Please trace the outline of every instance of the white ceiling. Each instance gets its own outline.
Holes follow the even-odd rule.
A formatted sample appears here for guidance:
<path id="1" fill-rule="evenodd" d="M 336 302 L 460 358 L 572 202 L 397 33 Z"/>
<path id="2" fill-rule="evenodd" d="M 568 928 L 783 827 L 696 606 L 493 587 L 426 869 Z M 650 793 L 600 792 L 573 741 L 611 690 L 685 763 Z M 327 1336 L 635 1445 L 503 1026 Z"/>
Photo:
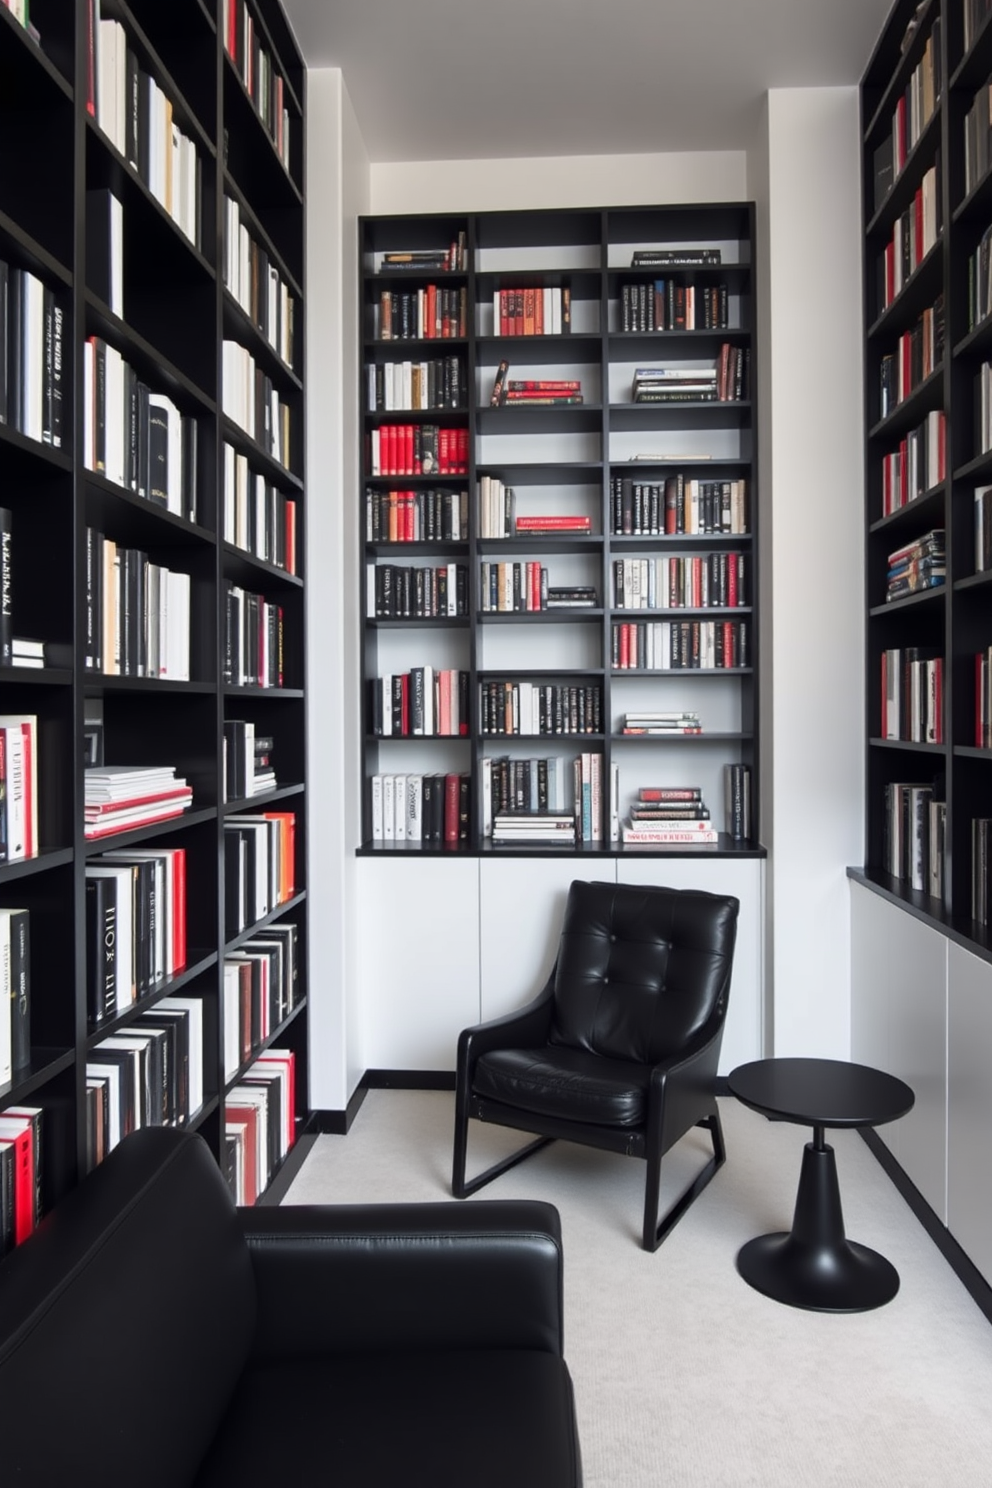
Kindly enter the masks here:
<path id="1" fill-rule="evenodd" d="M 759 100 L 768 88 L 858 83 L 893 0 L 601 0 L 350 0 L 283 0 L 308 67 L 340 66 L 372 162 L 745 148 L 758 113 Z"/>

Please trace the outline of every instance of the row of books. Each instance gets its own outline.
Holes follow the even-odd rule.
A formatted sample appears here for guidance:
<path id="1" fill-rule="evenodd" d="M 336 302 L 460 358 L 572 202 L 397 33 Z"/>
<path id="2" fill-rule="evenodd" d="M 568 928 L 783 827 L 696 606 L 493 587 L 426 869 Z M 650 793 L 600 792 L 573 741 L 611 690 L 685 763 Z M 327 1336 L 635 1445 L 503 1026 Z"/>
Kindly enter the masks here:
<path id="1" fill-rule="evenodd" d="M 86 530 L 86 624 L 85 669 L 105 674 L 190 681 L 191 576 L 187 573 L 171 570 L 151 562 L 145 552 L 123 546 L 92 528 Z"/>
<path id="2" fill-rule="evenodd" d="M 283 631 L 284 617 L 282 605 L 268 601 L 262 596 L 227 581 L 225 585 L 225 613 L 223 679 L 230 686 L 276 688 L 284 686 L 283 653 Z"/>
<path id="3" fill-rule="evenodd" d="M 371 734 L 383 737 L 434 736 L 467 736 L 469 729 L 468 685 L 469 672 L 459 669 L 439 668 L 425 664 L 403 673 L 387 674 L 370 680 L 369 720 Z"/>
<path id="4" fill-rule="evenodd" d="M 696 710 L 690 709 L 668 710 L 637 710 L 624 712 L 619 733 L 625 736 L 645 736 L 672 737 L 678 735 L 697 735 L 703 732 L 700 713 Z"/>
<path id="5" fill-rule="evenodd" d="M 366 390 L 368 411 L 420 411 L 440 409 L 456 409 L 464 406 L 467 391 L 464 364 L 458 355 L 428 360 L 393 362 L 371 362 L 366 365 Z"/>
<path id="6" fill-rule="evenodd" d="M 946 580 L 946 554 L 945 529 L 934 529 L 891 552 L 887 560 L 886 589 L 886 602 L 891 602 L 921 591 L 943 585 Z"/>
<path id="7" fill-rule="evenodd" d="M 479 537 L 483 539 L 499 539 L 513 536 L 570 535 L 590 535 L 592 526 L 591 518 L 583 513 L 518 515 L 515 488 L 506 485 L 497 477 L 488 473 L 481 473 L 478 486 L 479 514 Z"/>
<path id="8" fill-rule="evenodd" d="M 87 1013 L 91 1027 L 116 1018 L 181 970 L 187 964 L 187 915 L 186 852 L 184 848 L 135 849 L 107 852 L 86 861 Z"/>
<path id="9" fill-rule="evenodd" d="M 5 908 L 0 909 L 0 1085 L 8 1084 L 17 1073 L 28 1068 L 31 1062 L 31 979 L 30 956 L 30 914 L 27 908 Z"/>
<path id="10" fill-rule="evenodd" d="M 289 404 L 282 399 L 274 382 L 257 364 L 251 352 L 237 341 L 224 339 L 222 351 L 222 411 L 275 461 L 289 470 L 291 463 L 291 410 Z"/>
<path id="11" fill-rule="evenodd" d="M 614 670 L 727 669 L 748 668 L 751 664 L 749 623 L 743 621 L 682 621 L 614 622 L 611 628 L 611 665 Z"/>
<path id="12" fill-rule="evenodd" d="M 887 516 L 913 500 L 922 496 L 946 479 L 946 416 L 943 410 L 932 410 L 921 423 L 900 440 L 898 448 L 882 457 L 882 515 Z"/>
<path id="13" fill-rule="evenodd" d="M 228 1082 L 280 1027 L 296 1005 L 298 994 L 298 927 L 289 921 L 267 927 L 224 956 L 223 981 L 224 1079 Z"/>
<path id="14" fill-rule="evenodd" d="M 508 375 L 510 363 L 505 359 L 498 364 L 490 396 L 490 407 L 499 407 L 514 405 L 521 407 L 554 406 L 580 406 L 584 401 L 580 379 L 567 378 L 510 379 Z"/>
<path id="15" fill-rule="evenodd" d="M 933 895 L 941 893 L 946 815 L 945 803 L 936 799 L 934 785 L 927 783 L 891 782 L 885 786 L 885 812 L 884 835 L 885 869 L 897 879 L 907 882 L 912 889 Z"/>
<path id="16" fill-rule="evenodd" d="M 367 486 L 365 494 L 365 538 L 368 543 L 444 542 L 468 541 L 468 492 L 443 489 L 429 490 L 378 489 Z"/>
<path id="17" fill-rule="evenodd" d="M 94 1167 L 130 1132 L 150 1125 L 187 1126 L 204 1104 L 204 1009 L 201 997 L 169 995 L 119 1030 L 91 1046 L 86 1063 L 86 1139 L 88 1168 Z"/>
<path id="18" fill-rule="evenodd" d="M 276 63 L 264 45 L 250 9 L 244 0 L 224 0 L 224 46 L 286 171 L 290 168 L 290 120 L 285 98 L 285 83 Z"/>
<path id="19" fill-rule="evenodd" d="M 898 177 L 912 151 L 934 113 L 941 92 L 943 74 L 941 21 L 939 13 L 935 18 L 921 58 L 911 74 L 904 91 L 897 101 L 892 118 L 892 160 L 893 178 Z"/>
<path id="20" fill-rule="evenodd" d="M 95 335 L 84 342 L 84 467 L 191 522 L 197 521 L 198 495 L 198 427 L 195 417 L 182 413 L 169 395 L 153 392 L 115 347 Z"/>
<path id="21" fill-rule="evenodd" d="M 42 1216 L 43 1170 L 44 1146 L 42 1108 L 33 1106 L 9 1106 L 0 1111 L 0 1258 L 33 1234 Z"/>
<path id="22" fill-rule="evenodd" d="M 574 806 L 571 770 L 563 755 L 527 758 L 511 758 L 507 756 L 484 756 L 481 762 L 481 774 L 484 836 L 491 836 L 493 817 L 504 817 L 517 814 L 530 815 L 546 812 L 557 815 L 572 812 Z"/>
<path id="23" fill-rule="evenodd" d="M 620 290 L 620 327 L 623 332 L 634 333 L 726 329 L 729 323 L 729 300 L 727 282 L 699 284 L 684 283 L 684 275 L 677 279 L 670 277 L 649 281 L 624 282 Z"/>
<path id="24" fill-rule="evenodd" d="M 741 842 L 750 842 L 753 835 L 753 803 L 752 768 L 749 764 L 741 762 L 729 762 L 724 765 L 725 828 L 733 840 Z"/>
<path id="25" fill-rule="evenodd" d="M 976 747 L 985 749 L 992 748 L 992 647 L 987 647 L 974 655 L 975 734 L 974 741 Z"/>
<path id="26" fill-rule="evenodd" d="M 578 843 L 602 842 L 604 835 L 603 787 L 603 755 L 597 752 L 582 752 L 569 763 L 564 762 L 566 790 L 570 797 L 565 808 L 557 812 L 550 808 L 531 812 L 497 810 L 493 803 L 491 835 L 488 830 L 488 817 L 483 821 L 484 832 L 497 847 L 541 843 L 563 846 Z"/>
<path id="27" fill-rule="evenodd" d="M 973 818 L 971 824 L 971 863 L 972 875 L 971 910 L 972 918 L 981 925 L 988 925 L 992 920 L 992 854 L 992 818 Z"/>
<path id="28" fill-rule="evenodd" d="M 737 607 L 747 605 L 747 555 L 737 552 L 717 552 L 704 555 L 677 555 L 654 558 L 620 558 L 613 561 L 611 574 L 612 584 L 611 603 L 615 608 L 628 609 Z"/>
<path id="29" fill-rule="evenodd" d="M 978 34 L 983 28 L 989 16 L 992 12 L 992 0 L 963 0 L 963 51 L 966 56 Z"/>
<path id="30" fill-rule="evenodd" d="M 881 738 L 939 744 L 944 741 L 943 718 L 943 658 L 936 652 L 917 647 L 885 649 L 881 655 Z"/>
<path id="31" fill-rule="evenodd" d="M 493 294 L 493 321 L 494 333 L 504 337 L 567 334 L 571 329 L 571 291 L 569 286 L 536 286 L 496 289 Z"/>
<path id="32" fill-rule="evenodd" d="M 277 785 L 273 761 L 274 749 L 274 736 L 259 733 L 253 720 L 225 719 L 223 727 L 222 780 L 223 801 L 246 799 L 273 790 Z"/>
<path id="33" fill-rule="evenodd" d="M 613 475 L 610 482 L 610 517 L 612 534 L 626 536 L 744 534 L 748 531 L 747 484 L 744 478 L 704 480 L 678 472 L 660 481 L 642 481 L 630 476 Z"/>
<path id="34" fill-rule="evenodd" d="M 880 417 L 885 418 L 909 396 L 942 362 L 944 351 L 945 329 L 943 295 L 940 294 L 932 307 L 925 308 L 913 328 L 899 336 L 896 351 L 883 357 L 880 366 Z"/>
<path id="35" fill-rule="evenodd" d="M 455 475 L 468 473 L 469 445 L 468 429 L 427 424 L 387 424 L 370 430 L 367 471 L 373 477 L 399 475 Z"/>
<path id="36" fill-rule="evenodd" d="M 427 774 L 375 773 L 370 780 L 372 842 L 414 843 L 423 846 L 455 845 L 469 841 L 471 817 L 471 776 L 466 773 Z"/>
<path id="37" fill-rule="evenodd" d="M 12 862 L 36 857 L 39 852 L 38 809 L 38 735 L 37 714 L 8 714 L 0 716 L 0 862 Z"/>
<path id="38" fill-rule="evenodd" d="M 967 197 L 980 181 L 984 180 L 992 163 L 992 118 L 990 118 L 989 99 L 992 78 L 988 78 L 975 94 L 971 105 L 964 117 L 964 168 L 965 172 L 964 193 Z"/>
<path id="39" fill-rule="evenodd" d="M 52 289 L 30 271 L 10 266 L 0 259 L 0 423 L 36 441 L 61 449 L 63 440 L 64 406 L 64 310 Z"/>
<path id="40" fill-rule="evenodd" d="M 468 616 L 468 565 L 453 562 L 440 566 L 417 566 L 369 563 L 367 567 L 366 592 L 367 618 L 455 618 Z"/>
<path id="41" fill-rule="evenodd" d="M 975 451 L 976 455 L 985 453 L 992 449 L 992 362 L 986 360 L 980 366 L 975 382 L 975 389 L 977 408 L 977 417 L 978 447 Z"/>
<path id="42" fill-rule="evenodd" d="M 887 243 L 879 261 L 878 308 L 880 312 L 892 304 L 911 275 L 936 243 L 942 229 L 939 153 L 934 164 L 926 171 L 909 207 L 895 219 L 891 238 Z"/>
<path id="43" fill-rule="evenodd" d="M 988 571 L 992 566 L 992 486 L 984 485 L 975 488 L 973 495 L 974 505 L 974 569 L 975 573 Z"/>
<path id="44" fill-rule="evenodd" d="M 297 503 L 259 472 L 251 470 L 249 458 L 226 441 L 223 448 L 224 469 L 223 537 L 225 541 L 291 574 L 297 574 Z"/>
<path id="45" fill-rule="evenodd" d="M 519 562 L 494 562 L 484 561 L 480 564 L 479 609 L 481 613 L 525 613 L 546 611 L 550 609 L 593 608 L 599 603 L 595 585 L 550 586 L 548 568 L 535 560 Z"/>
<path id="46" fill-rule="evenodd" d="M 241 206 L 236 200 L 225 194 L 223 229 L 223 281 L 226 288 L 256 328 L 288 367 L 293 367 L 295 348 L 295 299 L 278 267 L 241 219 Z"/>
<path id="47" fill-rule="evenodd" d="M 551 735 L 600 734 L 603 730 L 602 687 L 596 684 L 537 683 L 528 681 L 490 680 L 479 684 L 480 714 L 480 730 L 483 735 L 511 734 L 524 736 Z"/>
<path id="48" fill-rule="evenodd" d="M 225 864 L 225 932 L 228 940 L 234 939 L 295 896 L 296 821 L 294 812 L 268 811 L 257 814 L 240 814 L 228 817 L 224 824 Z"/>
<path id="49" fill-rule="evenodd" d="M 123 25 L 116 18 L 100 19 L 94 33 L 96 51 L 95 68 L 90 73 L 87 109 L 116 150 L 122 155 L 183 234 L 199 248 L 201 241 L 201 160 L 192 136 L 180 127 L 172 100 L 151 75 L 142 70 Z"/>
<path id="50" fill-rule="evenodd" d="M 227 1093 L 224 1110 L 224 1173 L 236 1203 L 243 1206 L 253 1205 L 268 1185 L 278 1165 L 287 1155 L 295 1139 L 295 1055 L 293 1050 L 270 1048 L 254 1062 L 242 1080 Z"/>
<path id="51" fill-rule="evenodd" d="M 84 774 L 84 835 L 87 840 L 95 840 L 176 817 L 188 810 L 192 803 L 193 790 L 172 766 L 103 766 L 86 767 Z"/>
<path id="52" fill-rule="evenodd" d="M 461 339 L 468 335 L 468 305 L 466 287 L 454 288 L 430 284 L 410 291 L 382 290 L 372 307 L 372 333 L 374 338 L 387 341 L 406 340 Z"/>

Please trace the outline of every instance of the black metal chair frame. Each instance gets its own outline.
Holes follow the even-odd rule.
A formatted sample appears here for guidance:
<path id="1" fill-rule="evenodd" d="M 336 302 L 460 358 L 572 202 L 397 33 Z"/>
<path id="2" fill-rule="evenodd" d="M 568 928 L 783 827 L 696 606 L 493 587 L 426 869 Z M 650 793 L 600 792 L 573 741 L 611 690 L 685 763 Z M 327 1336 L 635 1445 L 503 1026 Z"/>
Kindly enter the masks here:
<path id="1" fill-rule="evenodd" d="M 557 1138 L 647 1160 L 642 1247 L 654 1252 L 727 1159 L 715 1090 L 726 999 L 721 999 L 721 1007 L 686 1051 L 651 1068 L 647 1118 L 643 1126 L 627 1128 L 598 1125 L 535 1114 L 473 1093 L 475 1063 L 490 1049 L 538 1047 L 546 1043 L 551 1026 L 555 969 L 541 995 L 520 1011 L 462 1031 L 458 1046 L 452 1194 L 464 1199 Z M 709 1130 L 714 1156 L 659 1220 L 661 1162 L 666 1153 L 695 1125 Z M 468 1124 L 470 1118 L 540 1135 L 535 1140 L 473 1178 L 466 1179 Z"/>

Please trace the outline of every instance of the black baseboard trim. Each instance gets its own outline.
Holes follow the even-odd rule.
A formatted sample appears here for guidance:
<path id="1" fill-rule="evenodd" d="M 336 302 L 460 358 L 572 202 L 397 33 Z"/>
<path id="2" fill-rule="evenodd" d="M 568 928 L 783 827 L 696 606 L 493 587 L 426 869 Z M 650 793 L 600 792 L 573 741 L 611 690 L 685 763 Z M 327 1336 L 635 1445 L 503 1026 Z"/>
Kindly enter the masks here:
<path id="1" fill-rule="evenodd" d="M 369 1089 L 399 1089 L 445 1091 L 455 1091 L 455 1073 L 451 1071 L 439 1071 L 370 1069 L 366 1072 L 362 1083 Z"/>
<path id="2" fill-rule="evenodd" d="M 355 1090 L 345 1110 L 333 1110 L 327 1109 L 317 1110 L 311 1113 L 311 1119 L 317 1132 L 321 1134 L 347 1135 L 367 1094 L 367 1088 L 362 1081 Z"/>
<path id="3" fill-rule="evenodd" d="M 992 1322 L 992 1288 L 893 1156 L 875 1130 L 871 1128 L 860 1128 L 860 1134 L 867 1145 L 925 1230 L 988 1321 Z"/>
<path id="4" fill-rule="evenodd" d="M 271 1182 L 257 1201 L 257 1207 L 278 1207 L 303 1164 L 316 1139 L 317 1132 L 314 1128 L 311 1115 L 307 1120 L 304 1130 L 296 1138 L 292 1147 Z"/>

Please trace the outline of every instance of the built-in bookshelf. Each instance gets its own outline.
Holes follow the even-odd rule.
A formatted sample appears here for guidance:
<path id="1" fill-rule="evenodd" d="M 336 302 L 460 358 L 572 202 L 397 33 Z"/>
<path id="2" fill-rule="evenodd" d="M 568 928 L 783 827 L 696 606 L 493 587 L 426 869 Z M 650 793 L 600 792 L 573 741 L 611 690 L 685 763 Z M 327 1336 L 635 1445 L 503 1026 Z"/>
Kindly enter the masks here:
<path id="1" fill-rule="evenodd" d="M 862 83 L 866 437 L 866 879 L 983 955 L 991 951 L 986 821 L 992 816 L 992 733 L 989 729 L 990 568 L 988 492 L 992 489 L 992 442 L 988 390 L 992 327 L 989 275 L 992 211 L 987 94 L 992 71 L 992 36 L 988 6 L 977 0 L 933 0 L 920 7 L 908 0 L 894 7 Z"/>
<path id="2" fill-rule="evenodd" d="M 363 475 L 363 852 L 759 855 L 758 620 L 754 209 L 734 204 L 363 218 L 361 224 Z"/>
<path id="3" fill-rule="evenodd" d="M 30 1050 L 4 1073 L 0 1032 L 0 1123 L 15 1109 L 40 1111 L 40 1211 L 52 1208 L 125 1129 L 127 1089 L 139 1121 L 172 1120 L 201 1131 L 239 1196 L 259 1194 L 275 1176 L 289 1177 L 308 1110 L 304 536 L 304 66 L 277 0 L 222 5 L 199 0 L 35 3 L 28 24 L 0 5 L 0 117 L 11 148 L 0 173 L 0 458 L 1 520 L 0 749 L 4 770 L 0 911 L 28 910 Z M 232 1131 L 267 1080 L 279 1088 L 278 1161 L 246 1176 Z M 119 775 L 120 767 L 165 771 L 143 789 Z M 128 1065 L 111 1096 L 106 1070 Z"/>

